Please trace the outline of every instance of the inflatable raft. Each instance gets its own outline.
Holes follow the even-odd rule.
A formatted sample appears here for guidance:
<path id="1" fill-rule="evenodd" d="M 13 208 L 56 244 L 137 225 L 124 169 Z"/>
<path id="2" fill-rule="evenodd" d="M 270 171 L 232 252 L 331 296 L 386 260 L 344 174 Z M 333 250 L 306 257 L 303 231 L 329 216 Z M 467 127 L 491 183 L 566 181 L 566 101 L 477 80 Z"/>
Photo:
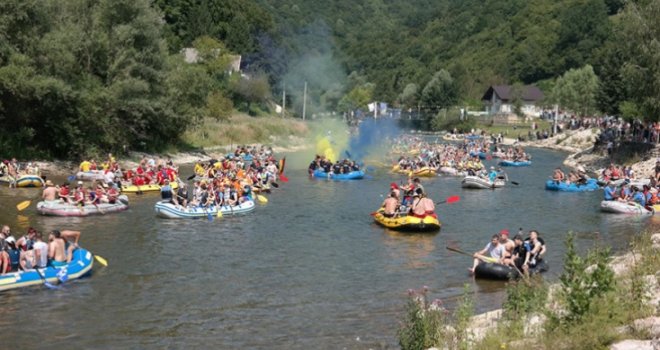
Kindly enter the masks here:
<path id="1" fill-rule="evenodd" d="M 593 191 L 599 188 L 599 186 L 596 179 L 588 179 L 586 183 L 581 185 L 578 185 L 574 183 L 568 184 L 564 182 L 557 182 L 553 180 L 547 180 L 545 186 L 546 190 L 556 191 L 573 192 L 580 192 Z"/>
<path id="2" fill-rule="evenodd" d="M 437 176 L 436 170 L 430 167 L 422 167 L 422 168 L 412 171 L 409 174 L 410 177 L 433 177 Z"/>
<path id="3" fill-rule="evenodd" d="M 244 214 L 254 210 L 255 206 L 254 201 L 250 200 L 242 203 L 236 206 L 213 206 L 208 208 L 198 207 L 187 207 L 187 208 L 176 206 L 168 201 L 161 201 L 155 204 L 155 209 L 157 216 L 164 218 L 175 219 L 183 219 L 206 218 L 210 215 L 215 217 L 218 213 L 218 209 L 223 215 L 231 215 Z"/>
<path id="4" fill-rule="evenodd" d="M 92 170 L 85 172 L 79 171 L 76 175 L 76 179 L 86 181 L 90 181 L 103 180 L 105 179 L 103 170 Z"/>
<path id="5" fill-rule="evenodd" d="M 492 155 L 493 158 L 502 158 L 506 157 L 506 154 L 503 152 L 493 152 Z"/>
<path id="6" fill-rule="evenodd" d="M 637 203 L 622 202 L 614 200 L 609 201 L 601 201 L 600 206 L 601 211 L 603 212 L 619 214 L 638 215 L 653 215 L 656 213 L 660 212 L 660 204 L 653 205 L 650 210 L 644 207 Z"/>
<path id="7" fill-rule="evenodd" d="M 487 158 L 487 153 L 482 151 L 476 152 L 473 151 L 468 154 L 473 157 L 476 156 L 477 156 L 482 160 L 488 159 Z"/>
<path id="8" fill-rule="evenodd" d="M 339 174 L 327 173 L 320 169 L 318 169 L 313 172 L 313 177 L 320 178 L 336 180 L 356 180 L 363 179 L 365 174 L 362 170 L 358 171 L 354 171 L 347 173 L 343 174 Z"/>
<path id="9" fill-rule="evenodd" d="M 415 232 L 438 232 L 441 228 L 441 224 L 437 217 L 431 216 L 427 216 L 423 218 L 419 218 L 411 215 L 406 215 L 389 218 L 383 215 L 382 208 L 373 215 L 375 222 L 382 226 L 396 231 Z"/>
<path id="10" fill-rule="evenodd" d="M 51 283 L 57 283 L 58 280 L 63 281 L 81 278 L 91 271 L 93 264 L 93 256 L 89 251 L 79 248 L 73 251 L 73 257 L 71 262 L 64 266 L 56 268 L 51 266 L 38 269 L 38 271 L 34 269 L 9 273 L 0 275 L 0 291 L 36 285 L 44 284 L 44 279 Z"/>
<path id="11" fill-rule="evenodd" d="M 475 278 L 494 280 L 507 280 L 520 278 L 521 276 L 517 269 L 511 266 L 497 263 L 490 263 L 480 262 L 475 269 L 474 274 Z M 548 271 L 549 267 L 545 261 L 541 260 L 534 268 L 530 268 L 529 273 L 532 274 L 542 273 Z"/>
<path id="12" fill-rule="evenodd" d="M 490 189 L 504 187 L 506 183 L 504 179 L 496 179 L 494 183 L 486 179 L 476 176 L 467 176 L 462 180 L 461 185 L 463 188 L 484 189 Z"/>
<path id="13" fill-rule="evenodd" d="M 532 162 L 530 161 L 517 161 L 507 160 L 503 160 L 501 161 L 497 164 L 501 166 L 518 167 L 527 166 L 531 166 Z"/>
<path id="14" fill-rule="evenodd" d="M 153 184 L 145 185 L 138 186 L 130 184 L 131 185 L 121 185 L 121 193 L 132 193 L 153 192 L 161 190 L 161 186 L 157 184 Z M 178 185 L 177 181 L 170 182 L 170 187 L 174 190 L 178 189 Z"/>
<path id="15" fill-rule="evenodd" d="M 438 170 L 438 172 L 445 175 L 456 176 L 466 176 L 467 172 L 463 171 L 459 171 L 458 169 L 451 167 L 440 167 Z"/>
<path id="16" fill-rule="evenodd" d="M 36 175 L 29 175 L 25 174 L 27 175 L 20 175 L 16 181 L 16 187 L 43 187 L 44 185 L 44 181 L 40 176 Z"/>
<path id="17" fill-rule="evenodd" d="M 84 217 L 92 215 L 102 215 L 122 211 L 128 209 L 128 197 L 125 195 L 120 195 L 115 204 L 107 203 L 102 203 L 97 206 L 90 204 L 81 207 L 71 204 L 58 201 L 49 202 L 43 201 L 37 203 L 37 212 L 42 215 L 51 216 Z"/>

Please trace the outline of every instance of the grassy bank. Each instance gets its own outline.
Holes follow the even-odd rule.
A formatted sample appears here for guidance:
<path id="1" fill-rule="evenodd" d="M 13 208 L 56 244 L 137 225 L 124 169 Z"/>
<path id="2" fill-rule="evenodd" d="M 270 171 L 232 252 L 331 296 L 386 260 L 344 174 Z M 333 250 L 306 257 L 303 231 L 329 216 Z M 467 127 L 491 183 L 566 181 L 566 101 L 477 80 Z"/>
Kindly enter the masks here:
<path id="1" fill-rule="evenodd" d="M 540 278 L 524 279 L 507 284 L 507 296 L 500 312 L 474 316 L 467 322 L 470 326 L 466 329 L 466 316 L 460 312 L 474 303 L 468 299 L 461 300 L 452 318 L 439 300 L 429 303 L 426 294 L 411 294 L 399 334 L 399 341 L 403 349 L 427 349 L 431 347 L 457 349 L 604 349 L 623 339 L 649 340 L 655 336 L 640 320 L 659 314 L 657 276 L 660 269 L 660 255 L 652 243 L 651 234 L 643 233 L 633 239 L 630 253 L 619 257 L 610 257 L 608 249 L 597 246 L 585 254 L 579 254 L 574 247 L 572 233 L 567 236 L 563 271 L 558 284 L 549 285 Z"/>
<path id="2" fill-rule="evenodd" d="M 490 134 L 497 134 L 502 133 L 503 137 L 514 138 L 521 136 L 527 140 L 529 131 L 536 132 L 531 129 L 532 123 L 502 124 L 493 124 L 486 122 L 477 122 L 477 128 L 485 131 Z M 536 119 L 536 122 L 538 126 L 538 130 L 542 132 L 544 130 L 551 131 L 552 127 L 551 123 L 545 120 Z"/>
<path id="3" fill-rule="evenodd" d="M 200 125 L 189 129 L 181 137 L 185 147 L 194 148 L 202 148 L 225 145 L 248 144 L 253 144 L 257 143 L 284 146 L 289 146 L 293 144 L 301 137 L 306 136 L 309 131 L 308 125 L 301 121 L 289 118 L 271 117 L 253 117 L 243 114 L 236 114 L 228 121 L 219 121 L 208 118 Z"/>

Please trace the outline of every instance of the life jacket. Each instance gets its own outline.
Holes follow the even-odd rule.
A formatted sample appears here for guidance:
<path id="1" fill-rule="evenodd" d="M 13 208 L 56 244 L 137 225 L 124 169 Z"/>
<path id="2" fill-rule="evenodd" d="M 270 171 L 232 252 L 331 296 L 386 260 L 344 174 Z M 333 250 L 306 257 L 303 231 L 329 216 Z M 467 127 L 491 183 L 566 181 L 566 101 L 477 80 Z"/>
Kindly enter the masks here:
<path id="1" fill-rule="evenodd" d="M 7 251 L 10 259 L 11 265 L 11 269 L 13 270 L 17 270 L 20 262 L 20 251 L 19 249 L 9 248 Z"/>

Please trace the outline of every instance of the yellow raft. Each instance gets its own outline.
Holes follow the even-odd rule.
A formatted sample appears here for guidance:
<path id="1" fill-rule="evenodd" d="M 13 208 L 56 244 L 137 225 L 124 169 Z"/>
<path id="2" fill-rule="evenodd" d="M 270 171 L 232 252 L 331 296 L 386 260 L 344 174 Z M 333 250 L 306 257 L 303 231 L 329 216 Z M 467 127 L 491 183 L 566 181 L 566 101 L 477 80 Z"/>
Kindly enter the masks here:
<path id="1" fill-rule="evenodd" d="M 437 176 L 436 170 L 434 168 L 428 167 L 423 167 L 419 169 L 413 171 L 405 169 L 400 169 L 399 165 L 394 165 L 391 171 L 394 173 L 397 173 L 406 175 L 410 177 L 433 177 Z"/>
<path id="2" fill-rule="evenodd" d="M 24 175 L 20 175 L 16 181 L 16 187 L 43 187 L 44 185 L 44 180 L 39 176 L 37 175 L 25 174 Z"/>
<path id="3" fill-rule="evenodd" d="M 161 186 L 157 184 L 153 184 L 137 186 L 132 184 L 130 185 L 122 185 L 121 190 L 122 193 L 133 193 L 152 192 L 161 190 Z M 170 187 L 174 190 L 178 189 L 178 183 L 175 181 L 170 183 Z"/>
<path id="4" fill-rule="evenodd" d="M 388 218 L 383 215 L 383 210 L 379 209 L 373 216 L 375 221 L 380 225 L 387 228 L 398 231 L 415 232 L 435 232 L 441 230 L 441 222 L 435 217 L 431 216 L 427 216 L 423 218 L 419 218 L 411 215 L 405 215 Z"/>
<path id="5" fill-rule="evenodd" d="M 411 172 L 410 173 L 409 177 L 433 177 L 437 176 L 436 170 L 432 168 L 428 167 L 424 167 Z"/>

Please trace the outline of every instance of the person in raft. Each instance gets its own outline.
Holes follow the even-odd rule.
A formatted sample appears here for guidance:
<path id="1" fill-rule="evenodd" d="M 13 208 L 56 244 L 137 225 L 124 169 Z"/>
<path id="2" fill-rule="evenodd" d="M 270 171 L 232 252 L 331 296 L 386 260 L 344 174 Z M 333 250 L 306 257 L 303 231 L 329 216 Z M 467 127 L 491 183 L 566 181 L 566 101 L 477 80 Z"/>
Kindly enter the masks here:
<path id="1" fill-rule="evenodd" d="M 383 212 L 383 216 L 390 218 L 395 217 L 397 213 L 398 205 L 398 201 L 396 193 L 393 189 L 392 191 L 387 198 L 386 198 L 382 204 Z"/>
<path id="2" fill-rule="evenodd" d="M 413 196 L 413 200 L 409 214 L 419 218 L 423 218 L 427 216 L 431 216 L 436 217 L 434 212 L 435 206 L 432 200 L 425 196 L 422 188 L 417 188 Z"/>
<path id="3" fill-rule="evenodd" d="M 491 238 L 491 240 L 482 250 L 478 251 L 473 254 L 474 259 L 473 262 L 473 266 L 469 270 L 471 274 L 474 274 L 474 270 L 481 262 L 487 260 L 485 259 L 493 258 L 500 262 L 504 255 L 504 250 L 503 245 L 500 244 L 501 236 L 500 234 L 494 234 Z"/>

